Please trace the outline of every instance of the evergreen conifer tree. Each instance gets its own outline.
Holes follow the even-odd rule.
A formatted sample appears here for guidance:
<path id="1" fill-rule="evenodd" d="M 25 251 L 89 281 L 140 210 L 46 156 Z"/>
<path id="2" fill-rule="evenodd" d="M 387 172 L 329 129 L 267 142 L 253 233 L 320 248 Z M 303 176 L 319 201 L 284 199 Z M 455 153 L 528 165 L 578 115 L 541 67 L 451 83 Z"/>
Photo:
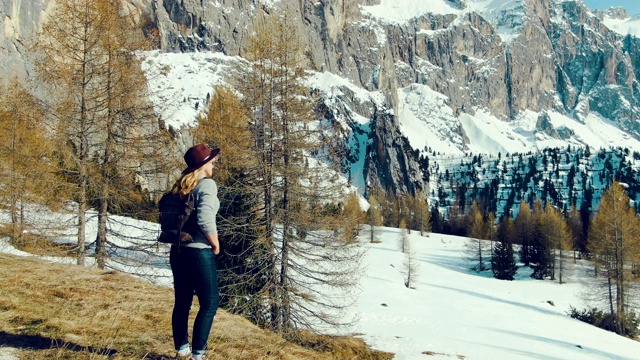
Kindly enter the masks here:
<path id="1" fill-rule="evenodd" d="M 530 277 L 541 280 L 552 275 L 552 263 L 551 252 L 552 250 L 549 238 L 546 236 L 545 229 L 546 224 L 545 223 L 544 212 L 541 201 L 538 197 L 534 204 L 534 212 L 533 216 L 534 224 L 533 236 L 530 251 L 530 267 L 534 270 Z"/>
<path id="2" fill-rule="evenodd" d="M 518 268 L 515 262 L 513 246 L 512 242 L 514 235 L 514 224 L 512 219 L 506 216 L 499 224 L 496 236 L 497 236 L 497 240 L 493 248 L 491 261 L 493 274 L 495 278 L 503 280 L 513 280 Z"/>

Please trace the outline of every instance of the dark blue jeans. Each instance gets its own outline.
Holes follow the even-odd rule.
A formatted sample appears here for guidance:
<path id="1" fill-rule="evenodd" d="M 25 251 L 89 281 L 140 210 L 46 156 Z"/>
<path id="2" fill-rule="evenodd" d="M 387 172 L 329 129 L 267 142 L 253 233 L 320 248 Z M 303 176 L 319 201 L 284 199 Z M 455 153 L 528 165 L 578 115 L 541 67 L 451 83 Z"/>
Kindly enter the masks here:
<path id="1" fill-rule="evenodd" d="M 219 305 L 219 294 L 215 256 L 211 249 L 199 249 L 173 246 L 170 253 L 170 263 L 173 275 L 175 302 L 172 315 L 172 321 L 173 337 L 176 350 L 182 346 L 189 343 L 188 332 L 188 319 L 194 293 L 197 295 L 200 307 L 194 322 L 192 347 L 194 354 L 204 352 L 216 312 Z"/>

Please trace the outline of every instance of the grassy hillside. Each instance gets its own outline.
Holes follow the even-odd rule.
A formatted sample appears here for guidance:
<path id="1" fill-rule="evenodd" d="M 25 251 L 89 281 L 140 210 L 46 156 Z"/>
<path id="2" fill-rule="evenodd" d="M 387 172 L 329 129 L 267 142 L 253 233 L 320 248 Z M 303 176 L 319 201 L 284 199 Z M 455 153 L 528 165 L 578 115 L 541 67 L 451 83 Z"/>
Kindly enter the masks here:
<path id="1" fill-rule="evenodd" d="M 53 263 L 34 258 L 0 254 L 0 346 L 17 347 L 19 359 L 169 359 L 175 355 L 172 343 L 170 317 L 173 301 L 172 290 L 151 284 L 122 273 Z M 220 310 L 217 315 L 209 342 L 209 359 L 391 359 L 393 354 L 372 351 L 362 340 L 352 337 L 333 337 L 302 334 L 300 344 L 291 343 L 276 335 L 255 326 L 245 319 Z M 194 300 L 192 322 L 198 307 Z"/>

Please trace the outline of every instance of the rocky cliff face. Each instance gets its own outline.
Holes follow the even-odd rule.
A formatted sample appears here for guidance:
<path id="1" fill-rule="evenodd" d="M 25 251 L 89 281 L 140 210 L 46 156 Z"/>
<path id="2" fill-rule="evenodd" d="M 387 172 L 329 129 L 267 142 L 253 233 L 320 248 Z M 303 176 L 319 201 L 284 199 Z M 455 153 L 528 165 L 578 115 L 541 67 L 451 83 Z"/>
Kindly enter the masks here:
<path id="1" fill-rule="evenodd" d="M 130 7 L 149 18 L 158 31 L 162 50 L 168 52 L 217 51 L 232 56 L 243 56 L 243 46 L 258 13 L 271 13 L 275 6 L 284 5 L 299 19 L 299 26 L 308 45 L 309 66 L 320 72 L 331 72 L 368 91 L 382 94 L 383 101 L 363 102 L 350 97 L 348 90 L 336 96 L 328 106 L 339 104 L 370 120 L 367 130 L 358 125 L 343 133 L 345 145 L 352 144 L 356 131 L 366 131 L 370 139 L 367 153 L 350 157 L 350 162 L 365 161 L 365 182 L 403 191 L 426 187 L 419 157 L 425 150 L 412 147 L 402 133 L 397 115 L 401 107 L 399 93 L 413 84 L 424 85 L 446 97 L 445 106 L 452 110 L 453 118 L 479 111 L 487 112 L 509 124 L 526 111 L 540 113 L 536 130 L 547 136 L 577 143 L 587 143 L 567 129 L 554 129 L 545 112 L 554 111 L 582 123 L 590 112 L 596 112 L 636 139 L 640 139 L 639 109 L 640 39 L 630 36 L 622 36 L 608 29 L 602 22 L 603 13 L 589 11 L 582 1 L 550 0 L 523 0 L 480 2 L 469 0 L 429 0 L 431 7 L 408 18 L 396 20 L 375 13 L 372 6 L 389 4 L 383 0 L 127 0 Z M 20 39 L 37 27 L 38 17 L 50 2 L 46 0 L 36 1 L 3 0 L 0 11 L 5 23 L 1 50 L 3 72 L 19 63 Z M 443 136 L 458 139 L 457 146 L 461 152 L 468 151 L 469 138 L 459 121 L 438 130 Z M 607 16 L 626 16 L 617 12 Z"/>
<path id="2" fill-rule="evenodd" d="M 51 4 L 51 0 L 2 0 L 0 3 L 0 78 L 5 80 L 14 76 L 25 77 L 30 70 L 25 60 L 26 53 L 32 37 L 38 30 L 43 17 L 47 9 Z"/>
<path id="3" fill-rule="evenodd" d="M 6 80 L 14 76 L 21 78 L 29 77 L 32 72 L 31 61 L 28 50 L 48 13 L 55 5 L 56 0 L 0 0 L 0 80 Z M 134 19 L 141 24 L 147 19 L 154 17 L 153 6 L 154 0 L 123 0 L 124 7 L 134 15 Z"/>
<path id="4" fill-rule="evenodd" d="M 634 37 L 623 37 L 607 29 L 601 21 L 602 14 L 589 11 L 581 1 L 531 0 L 511 1 L 493 9 L 479 8 L 474 1 L 441 1 L 453 11 L 418 14 L 409 21 L 388 21 L 366 12 L 367 6 L 381 4 L 380 0 L 359 1 L 321 0 L 314 1 L 282 0 L 300 19 L 300 26 L 309 44 L 308 58 L 316 70 L 334 73 L 369 91 L 381 91 L 385 98 L 384 108 L 363 109 L 360 114 L 371 119 L 370 137 L 372 144 L 366 165 L 368 182 L 406 191 L 423 186 L 417 178 L 406 175 L 416 171 L 417 157 L 406 154 L 407 143 L 398 131 L 398 124 L 393 115 L 398 109 L 398 90 L 418 82 L 448 97 L 447 105 L 458 115 L 484 109 L 508 122 L 526 110 L 542 113 L 539 120 L 545 123 L 545 134 L 558 138 L 571 138 L 571 132 L 565 129 L 555 130 L 549 121 L 545 122 L 546 110 L 558 111 L 581 122 L 592 110 L 611 120 L 634 137 L 640 138 L 638 119 L 639 40 Z M 163 47 L 168 51 L 213 50 L 242 56 L 242 42 L 248 35 L 256 12 L 271 12 L 273 2 L 232 0 L 217 1 L 181 0 L 156 1 L 157 20 L 163 34 Z M 465 138 L 459 127 L 451 126 L 453 133 Z M 350 105 L 358 105 L 345 98 Z"/>
<path id="5" fill-rule="evenodd" d="M 553 47 L 554 62 L 556 62 L 557 94 L 566 112 L 577 111 L 579 116 L 591 111 L 595 111 L 612 120 L 637 139 L 640 134 L 636 119 L 640 115 L 638 104 L 640 97 L 638 91 L 638 76 L 640 72 L 638 65 L 638 48 L 640 40 L 634 37 L 622 37 L 606 28 L 600 20 L 592 14 L 578 2 L 563 2 L 547 10 L 548 18 L 554 18 L 545 29 Z"/>

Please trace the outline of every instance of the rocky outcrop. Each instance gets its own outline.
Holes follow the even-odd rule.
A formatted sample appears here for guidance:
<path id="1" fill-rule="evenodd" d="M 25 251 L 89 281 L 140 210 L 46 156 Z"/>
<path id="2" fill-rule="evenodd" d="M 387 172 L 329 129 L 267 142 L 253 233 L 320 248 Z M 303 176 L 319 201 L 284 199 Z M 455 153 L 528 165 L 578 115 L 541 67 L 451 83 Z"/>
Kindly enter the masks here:
<path id="1" fill-rule="evenodd" d="M 422 172 L 419 162 L 419 152 L 412 149 L 408 141 L 399 130 L 392 115 L 381 111 L 376 113 L 371 121 L 369 137 L 369 145 L 367 149 L 367 159 L 364 170 L 367 188 L 376 187 L 388 191 L 414 194 L 419 191 L 428 189 L 428 174 Z"/>
<path id="2" fill-rule="evenodd" d="M 12 0 L 6 1 L 4 0 L 0 2 L 0 79 L 6 80 L 11 77 L 16 76 L 24 79 L 31 70 L 26 57 L 27 50 L 30 45 L 34 34 L 39 30 L 42 19 L 52 1 L 48 0 L 35 1 L 31 0 Z"/>
<path id="3" fill-rule="evenodd" d="M 618 19 L 625 19 L 629 18 L 629 14 L 628 13 L 624 8 L 620 7 L 610 7 L 610 8 L 603 11 L 596 11 L 596 14 L 601 21 L 603 17 L 603 16 L 607 16 L 611 18 Z"/>
<path id="4" fill-rule="evenodd" d="M 553 46 L 554 61 L 557 65 L 558 87 L 557 94 L 567 112 L 578 110 L 578 115 L 591 111 L 595 111 L 608 118 L 618 122 L 621 128 L 638 138 L 639 128 L 635 120 L 640 114 L 640 110 L 637 105 L 640 98 L 637 91 L 639 70 L 638 63 L 638 48 L 640 41 L 634 37 L 623 38 L 605 27 L 601 20 L 594 16 L 579 2 L 562 2 L 550 10 L 549 16 L 564 20 L 551 22 L 546 29 Z"/>
<path id="5" fill-rule="evenodd" d="M 32 60 L 29 54 L 29 47 L 33 45 L 34 39 L 47 15 L 55 5 L 56 0 L 1 0 L 0 5 L 0 80 L 6 80 L 14 76 L 21 78 L 28 78 L 32 73 Z M 133 20 L 142 24 L 155 16 L 152 5 L 155 0 L 124 0 L 123 3 L 129 13 L 133 15 Z"/>

